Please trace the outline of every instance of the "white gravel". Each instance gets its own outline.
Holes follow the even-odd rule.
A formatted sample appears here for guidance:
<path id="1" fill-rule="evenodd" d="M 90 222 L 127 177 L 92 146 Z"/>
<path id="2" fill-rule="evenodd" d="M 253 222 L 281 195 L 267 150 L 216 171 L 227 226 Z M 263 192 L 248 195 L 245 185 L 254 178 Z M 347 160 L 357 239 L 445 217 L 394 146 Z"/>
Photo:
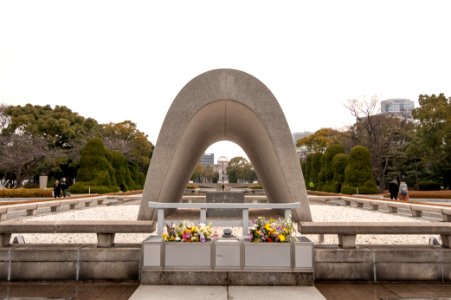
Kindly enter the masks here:
<path id="1" fill-rule="evenodd" d="M 420 218 L 416 218 L 366 209 L 357 208 L 346 206 L 327 205 L 319 204 L 310 205 L 312 213 L 313 221 L 320 222 L 424 222 L 425 220 Z M 439 236 L 435 235 L 357 235 L 356 244 L 428 244 L 429 238 L 430 236 L 434 236 L 440 240 Z M 338 239 L 337 235 L 324 235 L 324 240 L 323 244 L 338 244 Z M 319 243 L 319 235 L 305 235 L 308 237 L 315 243 Z"/>
<path id="2" fill-rule="evenodd" d="M 311 210 L 314 221 L 323 222 L 344 221 L 355 222 L 364 221 L 387 222 L 417 222 L 424 221 L 424 219 L 386 213 L 370 210 L 355 208 L 347 206 L 336 206 L 320 204 L 311 204 Z M 50 214 L 29 218 L 17 219 L 25 221 L 52 221 L 75 220 L 136 220 L 139 207 L 138 205 L 121 205 L 117 206 L 101 206 L 87 209 Z M 77 234 L 23 234 L 26 243 L 97 243 L 96 234 Z M 429 239 L 430 235 L 358 235 L 356 243 L 359 244 L 427 244 Z M 148 237 L 148 234 L 116 234 L 115 243 L 141 243 L 144 239 Z M 338 240 L 336 235 L 325 235 L 323 244 L 337 244 Z M 307 235 L 314 243 L 319 243 L 319 235 Z M 240 228 L 233 228 L 234 234 L 241 234 Z M 221 236 L 223 227 L 215 229 Z"/>

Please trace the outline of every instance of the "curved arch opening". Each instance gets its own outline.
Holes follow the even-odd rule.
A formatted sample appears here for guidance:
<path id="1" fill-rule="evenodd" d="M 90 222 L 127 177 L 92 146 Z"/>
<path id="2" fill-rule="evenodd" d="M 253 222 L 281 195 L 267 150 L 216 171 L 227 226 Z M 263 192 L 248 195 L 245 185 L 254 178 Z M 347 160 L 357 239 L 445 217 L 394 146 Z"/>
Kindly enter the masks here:
<path id="1" fill-rule="evenodd" d="M 209 146 L 205 151 L 207 153 L 214 153 L 215 155 L 215 164 L 217 164 L 217 159 L 218 161 L 219 157 L 224 156 L 229 160 L 235 157 L 239 157 L 240 156 L 245 158 L 248 159 L 247 155 L 243 149 L 237 144 L 233 142 L 227 140 L 223 140 L 214 143 Z"/>
<path id="2" fill-rule="evenodd" d="M 198 160 L 208 147 L 217 142 L 225 140 L 235 143 L 241 147 L 248 157 L 265 189 L 269 202 L 301 202 L 301 208 L 294 211 L 293 216 L 294 220 L 311 221 L 311 215 L 302 174 L 289 129 L 282 111 L 272 93 L 257 79 L 243 72 L 224 69 L 210 71 L 200 75 L 188 83 L 176 97 L 166 117 L 156 145 L 153 158 L 149 169 L 140 210 L 139 219 L 155 218 L 154 211 L 146 207 L 147 201 L 175 202 L 180 199 Z"/>

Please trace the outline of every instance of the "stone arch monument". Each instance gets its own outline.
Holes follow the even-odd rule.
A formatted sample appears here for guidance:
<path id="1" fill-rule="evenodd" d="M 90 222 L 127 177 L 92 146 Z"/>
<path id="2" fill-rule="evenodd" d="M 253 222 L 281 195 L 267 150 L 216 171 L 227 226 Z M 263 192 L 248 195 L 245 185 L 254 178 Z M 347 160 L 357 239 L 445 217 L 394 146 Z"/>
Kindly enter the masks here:
<path id="1" fill-rule="evenodd" d="M 301 207 L 293 212 L 293 220 L 298 221 L 311 221 L 311 214 L 303 176 L 287 122 L 279 104 L 269 89 L 258 79 L 244 72 L 231 69 L 216 69 L 204 73 L 189 81 L 175 98 L 166 116 L 157 141 L 147 175 L 141 204 L 138 216 L 139 220 L 155 219 L 156 215 L 153 209 L 148 207 L 148 201 L 165 202 L 175 202 L 180 200 L 194 168 L 201 155 L 211 144 L 223 140 L 229 140 L 241 146 L 251 161 L 259 178 L 264 186 L 269 202 L 287 203 L 300 201 Z"/>

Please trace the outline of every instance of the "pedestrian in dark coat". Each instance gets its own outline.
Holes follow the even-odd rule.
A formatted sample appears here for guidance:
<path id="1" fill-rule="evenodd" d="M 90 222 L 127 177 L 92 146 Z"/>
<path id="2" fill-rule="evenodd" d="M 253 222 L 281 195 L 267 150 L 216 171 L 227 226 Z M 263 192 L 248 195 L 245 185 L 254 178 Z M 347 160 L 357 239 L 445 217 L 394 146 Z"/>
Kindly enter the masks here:
<path id="1" fill-rule="evenodd" d="M 54 190 L 54 197 L 57 198 L 57 197 L 60 198 L 61 196 L 61 185 L 59 181 L 60 180 L 55 180 L 54 187 L 53 192 Z"/>
<path id="2" fill-rule="evenodd" d="M 398 196 L 399 188 L 398 183 L 396 179 L 392 179 L 394 180 L 390 182 L 388 186 L 390 194 L 390 199 L 395 200 L 397 200 Z"/>

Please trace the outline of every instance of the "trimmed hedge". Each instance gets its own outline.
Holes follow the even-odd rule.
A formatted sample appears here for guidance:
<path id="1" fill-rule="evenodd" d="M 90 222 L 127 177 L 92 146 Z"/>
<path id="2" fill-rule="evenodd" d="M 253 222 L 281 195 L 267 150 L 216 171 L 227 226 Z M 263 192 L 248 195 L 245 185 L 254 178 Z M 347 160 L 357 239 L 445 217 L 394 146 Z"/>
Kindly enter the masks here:
<path id="1" fill-rule="evenodd" d="M 70 192 L 73 194 L 86 194 L 90 192 L 90 193 L 99 194 L 112 193 L 121 191 L 119 190 L 121 189 L 117 186 L 91 186 L 85 183 L 81 182 L 76 183 L 70 187 Z"/>
<path id="2" fill-rule="evenodd" d="M 260 184 L 248 184 L 247 188 L 252 189 L 263 189 L 263 186 Z"/>
<path id="3" fill-rule="evenodd" d="M 31 189 L 38 189 L 40 188 L 39 183 L 32 182 L 28 182 L 22 186 L 24 187 L 22 188 Z"/>
<path id="4" fill-rule="evenodd" d="M 440 183 L 432 181 L 422 181 L 418 183 L 418 189 L 422 191 L 428 191 L 441 190 L 441 186 Z"/>
<path id="5" fill-rule="evenodd" d="M 188 183 L 186 186 L 186 189 L 194 189 L 199 188 L 199 185 L 197 184 L 192 183 Z"/>
<path id="6" fill-rule="evenodd" d="M 28 188 L 18 188 L 16 189 L 0 189 L 0 198 L 23 198 L 42 197 L 52 197 L 52 190 L 50 189 Z"/>

